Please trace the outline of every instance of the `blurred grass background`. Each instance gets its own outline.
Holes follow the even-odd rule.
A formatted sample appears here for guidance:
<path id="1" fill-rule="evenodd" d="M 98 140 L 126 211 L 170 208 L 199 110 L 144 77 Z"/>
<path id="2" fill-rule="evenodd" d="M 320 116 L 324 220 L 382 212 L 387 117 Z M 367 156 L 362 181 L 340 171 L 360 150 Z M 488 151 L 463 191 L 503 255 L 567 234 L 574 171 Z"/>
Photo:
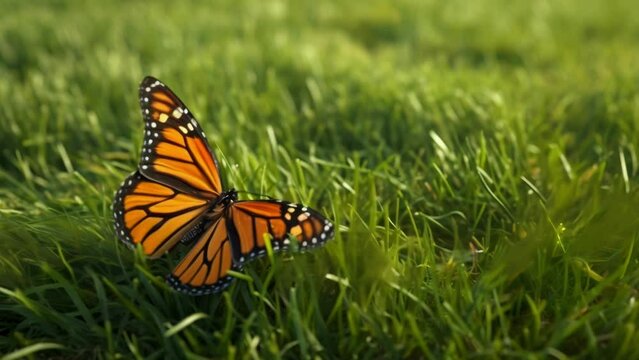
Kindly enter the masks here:
<path id="1" fill-rule="evenodd" d="M 71 358 L 336 358 L 597 357 L 638 358 L 639 212 L 639 22 L 633 0 L 482 1 L 171 1 L 4 1 L 0 2 L 0 239 L 0 350 L 9 360 L 25 356 Z M 311 254 L 293 254 L 257 261 L 224 295 L 192 298 L 172 292 L 161 280 L 178 257 L 149 262 L 119 244 L 112 230 L 109 204 L 120 181 L 135 168 L 142 137 L 142 122 L 137 103 L 137 85 L 146 74 L 159 77 L 182 97 L 207 131 L 229 183 L 238 188 L 303 202 L 321 210 L 340 227 L 335 240 Z"/>

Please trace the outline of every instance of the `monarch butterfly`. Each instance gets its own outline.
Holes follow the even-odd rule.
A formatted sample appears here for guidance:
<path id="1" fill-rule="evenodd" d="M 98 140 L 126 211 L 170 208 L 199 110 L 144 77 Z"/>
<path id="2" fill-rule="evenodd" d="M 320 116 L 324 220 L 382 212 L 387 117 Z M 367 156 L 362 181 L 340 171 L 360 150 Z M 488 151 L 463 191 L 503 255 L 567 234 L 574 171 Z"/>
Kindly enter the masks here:
<path id="1" fill-rule="evenodd" d="M 113 206 L 115 230 L 119 239 L 130 247 L 141 245 L 143 252 L 151 258 L 156 258 L 171 250 L 180 242 L 193 245 L 167 278 L 167 282 L 179 291 L 193 295 L 209 294 L 224 290 L 233 281 L 228 270 L 239 270 L 248 261 L 266 254 L 266 237 L 269 237 L 273 251 L 282 251 L 294 246 L 303 250 L 321 245 L 334 236 L 333 224 L 316 211 L 303 205 L 280 200 L 238 200 L 238 193 L 234 188 L 226 189 L 220 173 L 218 163 L 198 122 L 182 101 L 165 85 L 153 77 L 145 77 L 139 88 L 140 103 L 145 124 L 144 140 L 138 169 L 127 177 L 115 195 Z"/>

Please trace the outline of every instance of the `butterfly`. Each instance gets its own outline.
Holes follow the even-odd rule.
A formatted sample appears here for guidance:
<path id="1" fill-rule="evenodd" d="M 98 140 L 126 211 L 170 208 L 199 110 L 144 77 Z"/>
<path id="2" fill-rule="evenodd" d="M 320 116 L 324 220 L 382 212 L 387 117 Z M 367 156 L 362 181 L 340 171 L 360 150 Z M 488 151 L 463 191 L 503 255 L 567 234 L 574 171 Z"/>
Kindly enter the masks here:
<path id="1" fill-rule="evenodd" d="M 274 252 L 295 249 L 303 250 L 320 246 L 334 236 L 334 225 L 318 212 L 303 205 L 281 200 L 238 200 L 238 190 L 226 188 L 220 173 L 218 162 L 199 124 L 189 109 L 166 85 L 152 77 L 146 77 L 141 83 L 139 90 L 140 103 L 145 124 L 144 139 L 138 169 L 127 177 L 115 195 L 113 209 L 115 230 L 120 240 L 133 249 L 139 245 L 148 257 L 157 258 L 168 252 L 180 243 L 192 246 L 167 277 L 167 282 L 178 291 L 193 295 L 200 295 L 218 292 L 228 287 L 233 279 L 229 274 L 230 270 L 241 270 L 244 264 L 265 254 L 268 240 Z"/>

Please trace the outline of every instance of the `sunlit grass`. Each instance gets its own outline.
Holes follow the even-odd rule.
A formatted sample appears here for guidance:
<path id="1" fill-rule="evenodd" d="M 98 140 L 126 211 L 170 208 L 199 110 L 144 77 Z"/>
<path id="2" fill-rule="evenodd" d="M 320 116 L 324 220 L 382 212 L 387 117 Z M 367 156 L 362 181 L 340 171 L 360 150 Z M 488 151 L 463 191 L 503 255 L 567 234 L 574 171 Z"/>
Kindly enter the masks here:
<path id="1" fill-rule="evenodd" d="M 74 0 L 45 4 L 11 1 L 0 4 L 0 166 L 0 352 L 9 356 L 104 358 L 312 358 L 341 358 L 596 357 L 638 358 L 638 332 L 639 193 L 638 189 L 639 89 L 639 24 L 630 1 L 571 1 L 520 3 L 486 0 L 475 2 L 260 2 L 112 2 L 93 7 Z M 143 134 L 137 101 L 137 84 L 148 73 L 170 85 L 195 113 L 216 150 L 227 183 L 237 189 L 302 202 L 324 212 L 337 226 L 336 238 L 318 251 L 270 256 L 249 265 L 226 293 L 193 299 L 170 290 L 162 279 L 178 260 L 177 254 L 153 262 L 117 243 L 111 224 L 110 202 L 121 180 L 135 168 Z"/>

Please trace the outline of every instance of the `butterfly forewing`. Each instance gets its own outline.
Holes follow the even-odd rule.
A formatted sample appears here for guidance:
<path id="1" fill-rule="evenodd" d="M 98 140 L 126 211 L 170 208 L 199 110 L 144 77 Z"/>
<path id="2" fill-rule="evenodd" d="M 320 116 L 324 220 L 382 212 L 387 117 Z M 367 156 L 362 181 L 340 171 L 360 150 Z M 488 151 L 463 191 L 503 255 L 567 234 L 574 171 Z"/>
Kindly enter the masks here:
<path id="1" fill-rule="evenodd" d="M 184 192 L 198 192 L 214 196 L 219 195 L 223 189 L 223 183 L 219 173 L 217 161 L 207 142 L 203 131 L 194 117 L 182 101 L 167 87 L 155 78 L 146 77 L 140 85 L 140 102 L 145 123 L 145 133 L 139 169 L 142 174 L 146 177 L 165 184 Z"/>
<path id="2" fill-rule="evenodd" d="M 158 257 L 171 249 L 184 237 L 188 230 L 194 227 L 205 213 L 210 203 L 210 200 L 178 191 L 164 184 L 147 179 L 136 171 L 126 179 L 116 194 L 113 205 L 115 224 L 115 229 L 120 240 L 132 247 L 141 243 L 144 253 L 152 257 Z"/>
<path id="3" fill-rule="evenodd" d="M 326 219 L 318 212 L 303 205 L 277 200 L 253 200 L 236 202 L 230 206 L 231 232 L 237 241 L 233 244 L 238 247 L 239 262 L 241 263 L 264 254 L 266 250 L 265 236 L 269 238 L 274 251 L 286 250 L 290 247 L 295 246 L 301 250 L 318 246 L 323 244 L 334 235 L 333 224 Z M 291 241 L 296 241 L 295 245 L 291 245 Z"/>

